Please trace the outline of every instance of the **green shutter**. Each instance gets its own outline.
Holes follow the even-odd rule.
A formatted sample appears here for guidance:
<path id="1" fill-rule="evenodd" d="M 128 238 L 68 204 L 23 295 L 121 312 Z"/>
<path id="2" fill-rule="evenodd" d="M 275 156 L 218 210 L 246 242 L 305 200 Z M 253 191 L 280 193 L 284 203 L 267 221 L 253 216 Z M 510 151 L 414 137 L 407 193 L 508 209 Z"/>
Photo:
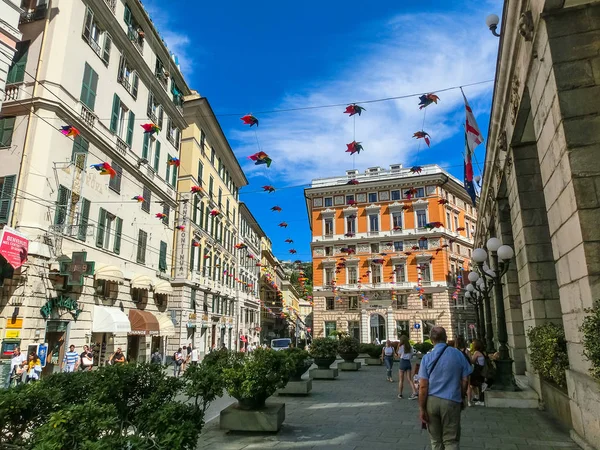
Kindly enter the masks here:
<path id="1" fill-rule="evenodd" d="M 144 134 L 143 148 L 142 153 L 142 158 L 147 159 L 148 157 L 149 138 L 149 134 Z"/>
<path id="2" fill-rule="evenodd" d="M 0 187 L 0 224 L 4 224 L 8 223 L 12 202 L 16 178 L 16 175 L 12 175 L 4 177 L 2 185 Z"/>
<path id="3" fill-rule="evenodd" d="M 71 191 L 60 184 L 57 197 L 57 207 L 55 212 L 55 216 L 54 225 L 63 225 L 65 222 L 67 211 L 68 204 L 70 200 L 71 195 Z"/>
<path id="4" fill-rule="evenodd" d="M 104 243 L 104 239 L 106 220 L 107 215 L 105 210 L 101 207 L 99 210 L 99 214 L 97 230 L 96 242 L 96 246 L 102 248 Z"/>
<path id="5" fill-rule="evenodd" d="M 168 184 L 170 177 L 170 167 L 171 167 L 167 162 L 166 169 L 166 175 L 165 180 Z M 169 156 L 170 158 L 170 155 Z"/>
<path id="6" fill-rule="evenodd" d="M 131 93 L 134 98 L 137 99 L 138 92 L 139 86 L 139 77 L 137 73 L 133 73 L 132 78 L 132 91 Z"/>
<path id="7" fill-rule="evenodd" d="M 163 205 L 163 214 L 165 214 L 165 216 L 162 220 L 163 223 L 167 226 L 169 226 L 170 208 L 168 205 Z"/>
<path id="8" fill-rule="evenodd" d="M 116 133 L 117 131 L 118 124 L 119 120 L 119 114 L 121 107 L 121 102 L 119 96 L 115 93 L 113 98 L 112 113 L 111 117 L 110 128 L 111 132 Z"/>
<path id="9" fill-rule="evenodd" d="M 194 202 L 192 215 L 192 219 L 193 223 L 197 224 L 197 217 L 198 209 L 199 199 L 196 195 L 194 198 Z"/>
<path id="10" fill-rule="evenodd" d="M 14 117 L 6 117 L 1 119 L 0 120 L 0 147 L 10 147 L 12 143 L 12 139 L 15 122 L 16 118 Z"/>
<path id="11" fill-rule="evenodd" d="M 126 3 L 125 7 L 124 16 L 124 21 L 126 25 L 131 26 L 132 26 L 132 13 L 130 8 Z"/>
<path id="12" fill-rule="evenodd" d="M 98 80 L 98 76 L 88 63 L 85 63 L 84 74 L 82 84 L 82 89 L 80 99 L 87 107 L 93 111 L 95 106 L 96 93 Z"/>
<path id="13" fill-rule="evenodd" d="M 102 57 L 101 57 L 105 64 L 108 65 L 109 63 L 110 57 L 110 53 L 112 42 L 111 36 L 107 33 L 105 33 L 104 47 L 103 48 Z"/>
<path id="14" fill-rule="evenodd" d="M 123 222 L 121 218 L 117 217 L 116 219 L 115 238 L 114 246 L 113 250 L 115 254 L 120 254 L 121 241 L 122 235 L 122 222 Z"/>
<path id="15" fill-rule="evenodd" d="M 28 41 L 22 41 L 17 43 L 16 48 L 16 52 L 14 56 L 13 60 L 8 72 L 6 83 L 7 84 L 23 82 L 25 74 L 27 61 L 28 57 L 28 52 L 30 44 L 29 39 Z"/>
<path id="16" fill-rule="evenodd" d="M 199 212 L 199 219 L 198 223 L 200 227 L 204 227 L 203 226 L 204 210 L 202 205 L 200 205 Z"/>
<path id="17" fill-rule="evenodd" d="M 93 24 L 93 13 L 89 7 L 87 7 L 86 12 L 86 16 L 84 24 L 83 36 L 89 41 Z"/>
<path id="18" fill-rule="evenodd" d="M 138 238 L 137 261 L 137 262 L 141 264 L 145 264 L 146 245 L 147 241 L 147 235 L 145 231 L 141 230 L 139 230 Z"/>
<path id="19" fill-rule="evenodd" d="M 194 261 L 195 257 L 196 247 L 192 246 L 191 245 L 190 260 L 190 271 L 193 271 L 194 269 Z"/>
<path id="20" fill-rule="evenodd" d="M 160 162 L 160 155 L 161 145 L 160 141 L 157 140 L 155 144 L 154 164 L 154 170 L 158 173 Z"/>
<path id="21" fill-rule="evenodd" d="M 202 161 L 199 161 L 198 163 L 198 167 L 197 180 L 199 185 L 202 186 L 203 184 L 203 165 Z"/>
<path id="22" fill-rule="evenodd" d="M 143 186 L 143 191 L 142 196 L 144 200 L 142 203 L 141 208 L 145 212 L 149 213 L 150 209 L 151 197 L 151 193 L 152 195 L 150 188 L 146 186 Z"/>
<path id="23" fill-rule="evenodd" d="M 131 112 L 130 110 L 129 115 L 127 132 L 126 143 L 130 146 L 128 147 L 132 147 L 133 136 L 135 121 L 135 115 L 132 110 Z"/>
<path id="24" fill-rule="evenodd" d="M 176 186 L 177 176 L 177 166 L 173 166 L 172 176 L 172 180 L 171 184 L 174 188 Z"/>
<path id="25" fill-rule="evenodd" d="M 80 219 L 78 233 L 78 239 L 85 241 L 87 236 L 87 231 L 89 219 L 90 205 L 90 201 L 84 198 L 82 203 Z"/>
<path id="26" fill-rule="evenodd" d="M 164 272 L 166 272 L 167 268 L 167 243 L 161 240 L 160 244 L 159 265 L 159 271 Z"/>

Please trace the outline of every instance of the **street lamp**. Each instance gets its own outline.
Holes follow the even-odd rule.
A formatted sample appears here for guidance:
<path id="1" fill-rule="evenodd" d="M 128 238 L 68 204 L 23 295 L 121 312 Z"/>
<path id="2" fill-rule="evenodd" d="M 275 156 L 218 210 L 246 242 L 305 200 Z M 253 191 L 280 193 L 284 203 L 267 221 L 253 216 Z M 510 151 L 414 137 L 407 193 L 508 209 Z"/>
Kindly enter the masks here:
<path id="1" fill-rule="evenodd" d="M 482 297 L 478 291 L 472 291 L 467 290 L 464 295 L 466 300 L 473 306 L 475 311 L 476 329 L 476 335 L 477 339 L 485 340 L 485 331 L 483 327 L 483 320 Z"/>
<path id="2" fill-rule="evenodd" d="M 500 38 L 500 34 L 497 33 L 496 30 L 499 23 L 500 19 L 496 14 L 491 14 L 486 17 L 486 24 L 489 28 L 493 35 Z"/>
<path id="3" fill-rule="evenodd" d="M 487 259 L 487 253 L 483 248 L 474 249 L 472 256 L 483 282 L 477 281 L 478 290 L 482 293 L 486 311 L 486 327 L 487 349 L 488 353 L 494 352 L 493 333 L 491 320 L 490 293 L 494 288 L 496 311 L 497 334 L 499 346 L 498 350 L 499 356 L 496 361 L 497 373 L 494 380 L 494 389 L 501 390 L 518 390 L 513 376 L 512 365 L 507 345 L 508 339 L 502 287 L 502 277 L 507 273 L 511 259 L 515 256 L 512 247 L 503 244 L 498 238 L 492 237 L 487 241 L 486 246 L 490 253 L 491 259 L 491 268 L 484 264 Z"/>

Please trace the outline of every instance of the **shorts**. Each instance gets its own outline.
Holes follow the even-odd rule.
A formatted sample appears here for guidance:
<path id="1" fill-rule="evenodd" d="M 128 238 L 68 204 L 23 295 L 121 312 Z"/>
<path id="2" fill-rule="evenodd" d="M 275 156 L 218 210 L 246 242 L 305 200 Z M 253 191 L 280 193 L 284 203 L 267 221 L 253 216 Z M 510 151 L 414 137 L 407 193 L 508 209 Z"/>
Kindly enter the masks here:
<path id="1" fill-rule="evenodd" d="M 412 368 L 410 360 L 402 359 L 401 358 L 399 365 L 399 370 L 404 371 L 411 371 L 411 367 Z"/>

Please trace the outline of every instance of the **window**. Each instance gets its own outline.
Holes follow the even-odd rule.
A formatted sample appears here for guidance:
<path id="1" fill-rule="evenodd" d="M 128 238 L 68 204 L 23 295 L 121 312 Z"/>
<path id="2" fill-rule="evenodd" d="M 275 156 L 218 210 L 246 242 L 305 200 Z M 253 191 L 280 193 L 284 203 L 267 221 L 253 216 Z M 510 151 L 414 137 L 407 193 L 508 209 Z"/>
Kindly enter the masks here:
<path id="1" fill-rule="evenodd" d="M 415 198 L 420 198 L 425 197 L 425 189 L 422 187 L 418 187 L 420 188 L 416 188 Z"/>
<path id="2" fill-rule="evenodd" d="M 368 202 L 373 203 L 378 201 L 378 198 L 377 193 L 369 193 L 368 196 Z"/>
<path id="3" fill-rule="evenodd" d="M 142 196 L 144 200 L 142 203 L 141 208 L 144 212 L 149 213 L 150 211 L 151 195 L 152 193 L 149 187 L 145 186 L 143 188 L 143 192 Z"/>
<path id="4" fill-rule="evenodd" d="M 352 215 L 346 217 L 346 232 L 348 233 L 355 234 L 356 232 L 356 217 Z"/>
<path id="5" fill-rule="evenodd" d="M 429 282 L 431 281 L 431 277 L 430 266 L 429 264 L 420 264 L 421 272 L 421 277 L 423 282 Z"/>
<path id="6" fill-rule="evenodd" d="M 451 216 L 449 212 L 446 213 L 446 218 L 447 226 L 450 231 L 452 231 L 452 227 Z"/>
<path id="7" fill-rule="evenodd" d="M 111 37 L 105 30 L 101 30 L 98 24 L 95 20 L 91 9 L 87 8 L 82 35 L 83 39 L 87 42 L 97 55 L 101 58 L 105 65 L 109 64 L 112 41 Z"/>
<path id="8" fill-rule="evenodd" d="M 348 332 L 350 336 L 359 341 L 360 341 L 360 322 L 358 321 L 348 321 Z"/>
<path id="9" fill-rule="evenodd" d="M 170 183 L 172 187 L 174 187 L 176 186 L 177 178 L 177 174 L 178 170 L 177 166 L 173 166 L 171 174 L 171 181 Z M 168 180 L 164 180 L 168 182 L 170 181 Z"/>
<path id="10" fill-rule="evenodd" d="M 218 193 L 218 205 L 220 209 L 222 206 L 222 197 L 223 193 L 221 188 L 219 188 Z"/>
<path id="11" fill-rule="evenodd" d="M 336 331 L 336 322 L 334 321 L 326 321 L 325 324 L 325 337 L 335 337 L 336 334 L 332 332 Z"/>
<path id="12" fill-rule="evenodd" d="M 195 257 L 197 250 L 197 248 L 193 246 L 191 246 L 190 251 L 190 262 L 189 260 L 190 267 L 190 271 L 193 271 L 194 269 L 195 261 Z"/>
<path id="13" fill-rule="evenodd" d="M 139 264 L 145 264 L 146 260 L 147 233 L 143 230 L 139 230 L 138 234 L 137 257 L 136 259 Z"/>
<path id="14" fill-rule="evenodd" d="M 332 268 L 325 268 L 324 271 L 324 281 L 326 286 L 327 286 L 331 285 L 334 279 L 334 273 Z"/>
<path id="15" fill-rule="evenodd" d="M 346 204 L 350 204 L 349 203 L 354 201 L 355 199 L 354 195 L 346 195 Z"/>
<path id="16" fill-rule="evenodd" d="M 379 253 L 380 249 L 380 247 L 379 243 L 371 243 L 370 246 L 370 250 L 372 254 L 376 254 Z"/>
<path id="17" fill-rule="evenodd" d="M 461 248 L 459 244 L 456 244 L 456 252 L 457 254 L 461 254 Z"/>
<path id="18" fill-rule="evenodd" d="M 78 239 L 85 242 L 87 237 L 87 232 L 89 220 L 89 215 L 91 202 L 84 198 L 82 200 L 78 226 L 77 235 Z"/>
<path id="19" fill-rule="evenodd" d="M 215 149 L 213 148 L 211 148 L 211 152 L 210 159 L 212 165 L 214 166 L 215 164 L 215 155 L 216 157 Z"/>
<path id="20" fill-rule="evenodd" d="M 197 290 L 193 288 L 191 289 L 190 304 L 190 309 L 194 310 L 195 312 L 196 308 L 196 304 Z"/>
<path id="21" fill-rule="evenodd" d="M 455 215 L 454 218 L 454 230 L 456 231 L 459 226 L 459 220 L 458 216 Z"/>
<path id="22" fill-rule="evenodd" d="M 177 150 L 179 147 L 180 133 L 179 129 L 174 126 L 170 118 L 169 117 L 167 124 L 167 129 L 166 136 L 167 134 L 167 139 Z"/>
<path id="23" fill-rule="evenodd" d="M 371 266 L 372 276 L 372 283 L 375 284 L 381 283 L 382 279 L 381 281 L 382 266 L 377 264 L 378 265 L 373 265 Z"/>
<path id="24" fill-rule="evenodd" d="M 110 127 L 110 131 L 126 142 L 131 147 L 133 137 L 133 133 L 135 121 L 135 116 L 120 99 L 118 95 L 114 93 Z M 146 134 L 145 137 L 149 135 Z"/>
<path id="25" fill-rule="evenodd" d="M 113 178 L 109 178 L 109 188 L 117 193 L 120 193 L 122 177 L 122 167 L 117 163 L 113 160 L 111 163 L 112 168 L 115 170 L 116 174 Z"/>
<path id="26" fill-rule="evenodd" d="M 401 191 L 399 190 L 392 190 L 391 193 L 391 200 L 401 200 Z"/>
<path id="27" fill-rule="evenodd" d="M 0 119 L 0 147 L 10 147 L 12 144 L 12 139 L 15 122 L 16 118 L 14 117 L 5 117 Z"/>
<path id="28" fill-rule="evenodd" d="M 209 195 L 212 200 L 213 198 L 213 192 L 214 184 L 214 180 L 212 176 L 210 176 L 209 181 Z"/>
<path id="29" fill-rule="evenodd" d="M 78 135 L 74 137 L 74 142 L 72 152 L 72 156 L 71 160 L 75 165 L 78 169 L 84 170 L 86 167 L 86 163 L 87 155 L 89 147 L 89 142 L 85 139 L 80 136 L 82 135 Z"/>
<path id="30" fill-rule="evenodd" d="M 327 207 L 332 207 L 333 205 L 333 197 L 325 197 L 324 200 L 324 206 Z"/>
<path id="31" fill-rule="evenodd" d="M 125 8 L 124 17 L 124 21 L 128 28 L 128 38 L 133 42 L 136 47 L 141 53 L 143 52 L 144 34 L 142 29 L 133 16 L 132 12 L 129 6 L 126 3 Z"/>
<path id="32" fill-rule="evenodd" d="M 465 221 L 465 232 L 467 237 L 470 237 L 470 225 L 468 221 Z"/>
<path id="33" fill-rule="evenodd" d="M 203 184 L 203 163 L 200 161 L 199 160 L 198 166 L 197 177 L 197 181 L 200 186 L 204 185 Z"/>
<path id="34" fill-rule="evenodd" d="M 423 308 L 428 309 L 432 309 L 433 307 L 433 295 L 431 294 L 424 294 L 423 297 Z M 425 335 L 425 330 L 424 333 Z"/>
<path id="35" fill-rule="evenodd" d="M 154 123 L 158 125 L 158 117 L 161 110 L 160 105 L 154 94 L 150 91 L 148 96 L 147 113 L 147 117 Z"/>
<path id="36" fill-rule="evenodd" d="M 401 230 L 403 226 L 402 219 L 402 213 L 400 212 L 396 212 L 392 213 L 392 228 L 395 230 L 399 229 Z"/>
<path id="37" fill-rule="evenodd" d="M 324 220 L 325 234 L 326 236 L 330 236 L 334 234 L 334 223 L 332 218 L 328 218 Z"/>
<path id="38" fill-rule="evenodd" d="M 161 145 L 160 141 L 156 140 L 155 143 L 154 159 L 153 168 L 156 173 L 160 172 L 159 171 L 160 165 L 160 161 Z"/>
<path id="39" fill-rule="evenodd" d="M 137 99 L 139 84 L 139 76 L 129 61 L 128 62 L 123 54 L 120 59 L 117 80 L 134 99 Z M 157 119 L 156 114 L 152 118 L 153 123 L 157 124 Z M 149 105 L 150 103 L 150 98 L 154 99 L 152 94 L 150 91 L 149 98 Z M 155 108 L 158 109 L 158 106 Z"/>
<path id="40" fill-rule="evenodd" d="M 351 296 L 348 298 L 349 302 L 349 308 L 350 310 L 354 310 L 358 309 L 358 296 Z"/>
<path id="41" fill-rule="evenodd" d="M 206 136 L 203 130 L 201 130 L 200 143 L 201 151 L 203 155 L 205 155 L 206 145 Z"/>
<path id="42" fill-rule="evenodd" d="M 86 63 L 84 69 L 82 84 L 82 88 L 80 96 L 80 101 L 92 111 L 94 111 L 98 81 L 98 75 L 91 67 L 88 63 Z"/>
<path id="43" fill-rule="evenodd" d="M 28 57 L 28 52 L 30 44 L 30 40 L 26 41 L 21 41 L 16 44 L 16 52 L 14 56 L 10 67 L 7 75 L 6 84 L 18 83 L 23 82 L 26 70 L 26 66 Z"/>
<path id="44" fill-rule="evenodd" d="M 332 297 L 326 297 L 326 310 L 334 310 L 334 298 Z"/>
<path id="45" fill-rule="evenodd" d="M 396 282 L 405 282 L 406 280 L 405 265 L 403 264 L 397 264 L 394 269 L 394 271 L 396 278 Z"/>
<path id="46" fill-rule="evenodd" d="M 358 272 L 357 267 L 348 267 L 347 270 L 348 277 L 347 282 L 349 284 L 357 284 L 358 280 Z"/>
<path id="47" fill-rule="evenodd" d="M 144 134 L 144 138 L 142 150 L 142 159 L 145 159 L 147 163 L 151 161 L 154 147 L 157 139 L 149 134 Z M 176 166 L 172 166 L 172 173 L 176 172 Z"/>
<path id="48" fill-rule="evenodd" d="M 396 320 L 396 330 L 398 339 L 403 335 L 408 337 L 409 335 L 410 328 L 409 327 L 409 321 L 405 320 Z"/>
<path id="49" fill-rule="evenodd" d="M 369 217 L 369 231 L 372 232 L 378 232 L 379 230 L 379 215 L 377 214 L 370 214 Z"/>
<path id="50" fill-rule="evenodd" d="M 419 239 L 418 244 L 420 250 L 427 250 L 428 248 L 428 240 L 426 239 Z"/>
<path id="51" fill-rule="evenodd" d="M 14 192 L 16 177 L 16 175 L 11 175 L 0 178 L 0 224 L 7 224 L 9 218 Z"/>
<path id="52" fill-rule="evenodd" d="M 170 207 L 168 205 L 164 204 L 163 205 L 163 211 L 162 211 L 165 216 L 165 217 L 162 218 L 162 222 L 167 226 L 169 226 Z"/>
<path id="53" fill-rule="evenodd" d="M 159 271 L 163 273 L 167 271 L 167 243 L 163 241 L 160 242 L 159 264 Z"/>
<path id="54" fill-rule="evenodd" d="M 396 308 L 399 309 L 408 309 L 408 295 L 406 294 L 398 294 L 396 298 Z"/>
<path id="55" fill-rule="evenodd" d="M 403 250 L 403 241 L 394 241 L 393 246 L 394 244 L 394 251 L 397 252 L 402 252 Z"/>
<path id="56" fill-rule="evenodd" d="M 113 249 L 114 253 L 118 254 L 120 253 L 120 249 L 122 234 L 122 219 L 115 216 L 101 207 L 99 211 L 98 228 L 96 238 L 96 246 L 100 248 L 110 249 L 111 240 L 111 236 L 113 233 L 115 237 L 113 245 Z"/>
<path id="57" fill-rule="evenodd" d="M 424 228 L 427 223 L 427 211 L 424 209 L 419 209 L 416 211 L 417 221 L 417 227 L 420 228 Z"/>
<path id="58" fill-rule="evenodd" d="M 67 214 L 71 204 L 71 192 L 72 191 L 61 185 L 60 184 L 57 196 L 57 206 L 55 212 L 54 225 L 64 225 L 66 222 Z"/>

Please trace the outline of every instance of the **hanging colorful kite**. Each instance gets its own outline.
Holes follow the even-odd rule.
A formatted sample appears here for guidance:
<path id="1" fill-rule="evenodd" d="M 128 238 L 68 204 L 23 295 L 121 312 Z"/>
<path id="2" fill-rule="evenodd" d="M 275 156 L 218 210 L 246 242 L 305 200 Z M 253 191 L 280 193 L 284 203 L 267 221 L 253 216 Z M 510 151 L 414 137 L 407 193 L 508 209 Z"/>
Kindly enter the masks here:
<path id="1" fill-rule="evenodd" d="M 174 166 L 178 167 L 180 166 L 180 162 L 179 158 L 175 157 L 171 157 L 169 154 L 167 164 L 170 166 Z"/>
<path id="2" fill-rule="evenodd" d="M 199 247 L 200 245 L 200 243 L 198 241 L 192 240 L 192 246 L 195 247 Z M 206 255 L 205 254 L 204 259 L 207 259 L 211 256 Z"/>
<path id="3" fill-rule="evenodd" d="M 100 172 L 100 175 L 108 175 L 111 177 L 109 178 L 114 178 L 117 174 L 115 170 L 111 167 L 109 163 L 105 162 L 101 163 L 97 164 L 91 165 L 91 168 L 93 168 Z"/>
<path id="4" fill-rule="evenodd" d="M 356 104 L 351 104 L 347 106 L 345 111 L 343 112 L 350 115 L 348 116 L 350 117 L 354 115 L 357 114 L 360 116 L 363 110 L 364 112 L 365 108 L 360 106 Z"/>
<path id="5" fill-rule="evenodd" d="M 346 152 L 348 152 L 352 155 L 355 153 L 361 154 L 359 152 L 364 150 L 363 147 L 360 142 L 359 142 L 354 141 L 348 144 L 347 143 L 347 148 Z"/>
<path id="6" fill-rule="evenodd" d="M 135 200 L 140 203 L 143 202 L 144 202 L 144 198 L 140 195 L 139 195 L 132 197 L 132 200 Z"/>
<path id="7" fill-rule="evenodd" d="M 463 231 L 465 231 L 465 227 L 460 227 L 456 228 L 457 233 L 458 232 Z"/>
<path id="8" fill-rule="evenodd" d="M 294 242 L 293 239 L 289 238 L 285 240 L 285 242 L 290 244 Z"/>
<path id="9" fill-rule="evenodd" d="M 220 211 L 216 209 L 214 209 L 210 211 L 210 215 L 214 217 L 219 215 L 220 213 Z"/>
<path id="10" fill-rule="evenodd" d="M 343 236 L 350 238 L 354 237 L 356 235 L 353 233 L 347 233 Z"/>
<path id="11" fill-rule="evenodd" d="M 352 179 L 347 182 L 347 185 L 358 185 L 359 183 L 359 181 L 355 179 Z"/>
<path id="12" fill-rule="evenodd" d="M 247 245 L 244 243 L 239 243 L 235 245 L 235 248 L 238 249 L 243 249 L 247 248 Z"/>
<path id="13" fill-rule="evenodd" d="M 64 135 L 68 137 L 75 137 L 79 135 L 80 133 L 78 129 L 73 126 L 69 125 L 65 125 L 67 126 L 61 126 L 61 128 L 60 132 Z"/>
<path id="14" fill-rule="evenodd" d="M 183 225 L 179 225 L 175 227 L 178 231 L 183 231 L 185 230 L 185 226 Z"/>
<path id="15" fill-rule="evenodd" d="M 409 205 L 403 205 L 402 208 L 403 211 L 407 211 L 411 209 L 411 206 Z"/>
<path id="16" fill-rule="evenodd" d="M 191 193 L 196 194 L 202 192 L 202 188 L 199 186 L 195 185 L 191 187 Z"/>
<path id="17" fill-rule="evenodd" d="M 259 123 L 259 121 L 256 117 L 251 114 L 247 114 L 240 118 L 242 119 L 244 125 L 245 124 L 250 125 L 251 128 L 254 124 L 255 125 L 258 127 Z"/>
<path id="18" fill-rule="evenodd" d="M 145 123 L 147 124 L 142 124 L 141 126 L 144 130 L 144 134 L 148 134 L 152 135 L 155 133 L 159 134 L 160 130 L 160 127 L 159 127 L 153 123 Z"/>
<path id="19" fill-rule="evenodd" d="M 411 188 L 404 192 L 404 193 L 407 199 L 412 199 L 417 193 L 418 192 L 417 189 L 413 188 Z"/>
<path id="20" fill-rule="evenodd" d="M 445 205 L 449 203 L 448 200 L 444 199 L 440 199 L 439 201 L 438 199 L 438 204 L 443 205 Z"/>
<path id="21" fill-rule="evenodd" d="M 157 218 L 162 220 L 163 219 L 167 218 L 168 216 L 166 214 L 162 213 L 158 213 L 154 216 Z"/>
<path id="22" fill-rule="evenodd" d="M 249 156 L 251 160 L 255 161 L 255 165 L 257 165 L 266 164 L 268 168 L 269 167 L 271 166 L 272 160 L 265 152 L 261 151 Z"/>
<path id="23" fill-rule="evenodd" d="M 295 254 L 298 252 L 294 249 L 290 249 L 289 252 L 291 254 Z"/>
<path id="24" fill-rule="evenodd" d="M 288 224 L 285 222 L 281 222 L 278 226 L 280 227 L 287 228 Z"/>
<path id="25" fill-rule="evenodd" d="M 413 137 L 417 139 L 424 139 L 425 142 L 428 147 L 430 147 L 430 136 L 427 132 L 423 131 L 418 131 L 414 133 Z"/>
<path id="26" fill-rule="evenodd" d="M 274 186 L 268 185 L 266 185 L 262 187 L 263 189 L 263 191 L 270 193 L 275 192 L 275 190 Z"/>
<path id="27" fill-rule="evenodd" d="M 277 212 L 281 212 L 282 210 L 282 208 L 278 206 L 273 206 L 271 209 L 271 211 Z"/>
<path id="28" fill-rule="evenodd" d="M 420 174 L 422 171 L 422 167 L 420 166 L 413 166 L 412 168 L 411 166 L 410 172 L 414 174 Z"/>
<path id="29" fill-rule="evenodd" d="M 433 103 L 438 104 L 436 103 L 440 100 L 438 96 L 432 93 L 428 93 L 423 95 L 419 97 L 420 102 L 419 104 L 420 108 L 418 109 L 422 109 L 425 108 Z"/>
<path id="30" fill-rule="evenodd" d="M 347 203 L 347 205 L 353 206 L 357 204 L 358 202 L 354 200 L 348 200 Z"/>

